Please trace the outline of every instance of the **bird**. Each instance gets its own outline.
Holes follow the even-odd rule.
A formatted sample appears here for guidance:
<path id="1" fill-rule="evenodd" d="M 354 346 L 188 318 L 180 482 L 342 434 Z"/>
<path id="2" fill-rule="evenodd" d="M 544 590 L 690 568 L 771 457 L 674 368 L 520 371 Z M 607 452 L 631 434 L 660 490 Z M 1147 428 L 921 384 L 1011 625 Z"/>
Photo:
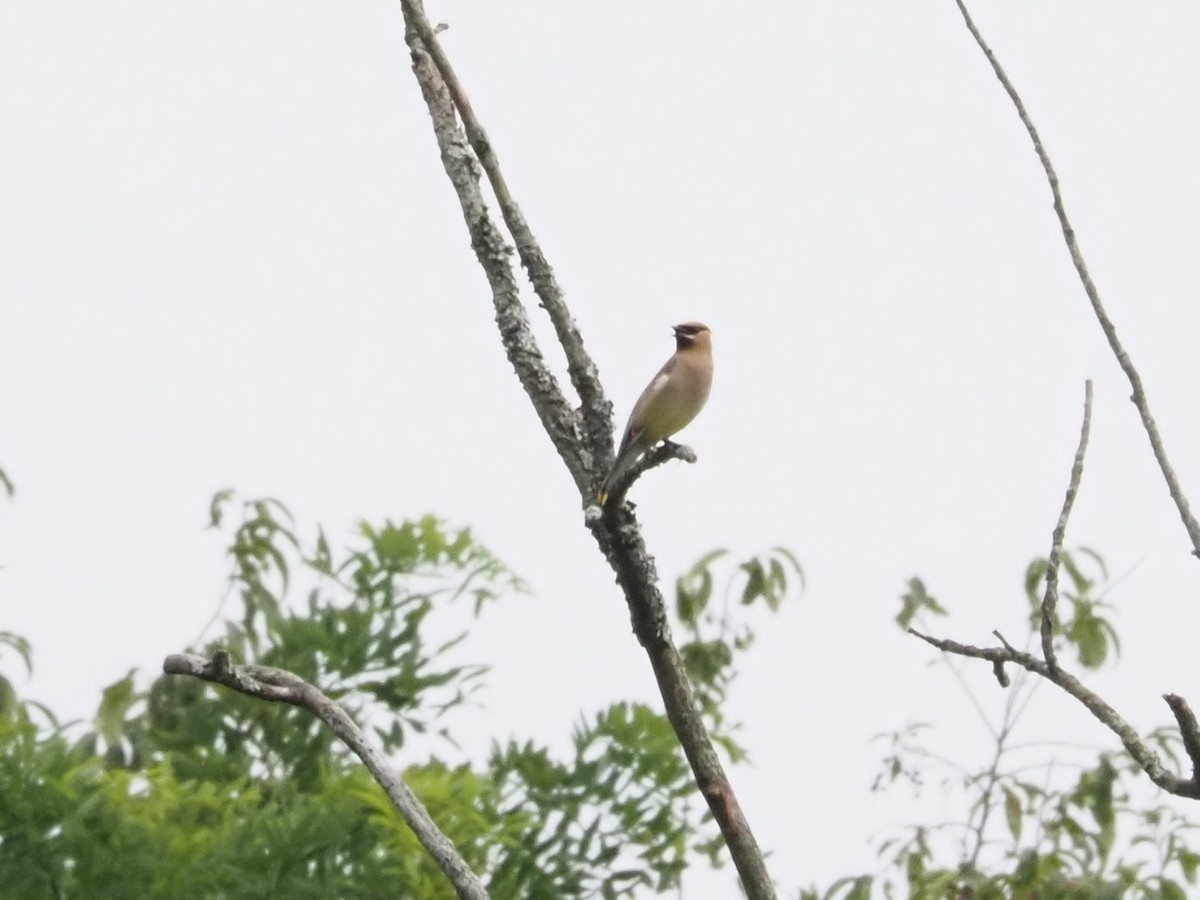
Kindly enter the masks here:
<path id="1" fill-rule="evenodd" d="M 705 405 L 710 392 L 713 369 L 711 337 L 710 329 L 702 323 L 691 321 L 673 326 L 676 350 L 645 389 L 635 404 L 625 429 L 614 464 L 596 497 L 601 507 L 605 505 L 612 487 L 644 453 L 681 430 L 692 421 Z"/>

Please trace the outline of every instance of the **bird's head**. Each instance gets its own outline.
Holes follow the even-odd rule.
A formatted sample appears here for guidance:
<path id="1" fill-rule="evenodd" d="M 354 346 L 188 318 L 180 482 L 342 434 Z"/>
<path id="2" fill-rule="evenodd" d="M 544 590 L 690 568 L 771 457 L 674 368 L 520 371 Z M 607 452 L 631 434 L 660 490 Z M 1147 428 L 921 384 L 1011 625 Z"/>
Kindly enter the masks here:
<path id="1" fill-rule="evenodd" d="M 693 347 L 710 347 L 710 329 L 702 323 L 691 321 L 674 326 L 673 330 L 678 352 Z"/>

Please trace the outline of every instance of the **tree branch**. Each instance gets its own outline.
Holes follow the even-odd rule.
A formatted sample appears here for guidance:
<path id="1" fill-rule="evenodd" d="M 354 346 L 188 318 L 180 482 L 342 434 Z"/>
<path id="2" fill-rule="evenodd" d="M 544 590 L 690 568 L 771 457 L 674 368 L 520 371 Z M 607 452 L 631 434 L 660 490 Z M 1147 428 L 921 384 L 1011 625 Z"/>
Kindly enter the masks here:
<path id="1" fill-rule="evenodd" d="M 699 711 L 683 661 L 672 640 L 664 601 L 659 588 L 654 561 L 646 549 L 639 525 L 630 505 L 609 500 L 602 517 L 594 517 L 588 522 L 626 597 L 635 635 L 649 657 L 664 704 L 664 708 L 693 771 L 695 781 L 722 832 L 749 900 L 774 900 L 776 894 L 764 858 L 708 734 Z M 669 452 L 662 455 L 660 462 L 672 457 Z"/>
<path id="2" fill-rule="evenodd" d="M 382 753 L 372 745 L 348 714 L 337 704 L 315 687 L 291 672 L 271 667 L 252 665 L 233 665 L 227 652 L 218 650 L 210 661 L 193 654 L 173 654 L 164 659 L 163 671 L 168 674 L 189 676 L 220 685 L 261 700 L 284 703 L 305 709 L 329 727 L 341 741 L 361 759 L 377 782 L 381 785 L 412 831 L 452 884 L 460 900 L 487 900 L 488 895 L 483 885 L 449 839 L 441 832 L 419 800 L 402 780 Z"/>
<path id="3" fill-rule="evenodd" d="M 443 165 L 458 197 L 475 254 L 491 288 L 495 318 L 505 351 L 543 426 L 582 494 L 590 493 L 596 479 L 594 462 L 585 449 L 580 429 L 580 417 L 569 404 L 533 336 L 517 282 L 509 262 L 510 249 L 498 228 L 491 220 L 480 187 L 480 168 L 457 120 L 451 95 L 411 21 L 405 33 L 411 50 L 412 67 L 430 113 Z M 408 16 L 408 10 L 420 7 L 405 1 L 406 20 L 420 17 L 429 28 L 423 14 Z"/>
<path id="4" fill-rule="evenodd" d="M 1132 388 L 1131 399 L 1137 409 L 1157 462 L 1191 542 L 1193 555 L 1200 557 L 1200 524 L 1191 512 L 1189 503 L 1168 460 L 1163 442 L 1152 414 L 1140 375 L 1118 337 L 1115 326 L 1104 307 L 1097 289 L 1090 275 L 1066 211 L 1056 171 L 1045 149 L 1038 132 L 1015 87 L 972 19 L 963 0 L 955 0 L 969 32 L 987 59 L 1001 85 L 1009 97 L 1031 140 L 1048 182 L 1053 197 L 1054 207 L 1070 256 L 1097 319 L 1111 349 Z"/>
<path id="5" fill-rule="evenodd" d="M 1091 422 L 1092 382 L 1086 381 L 1083 423 L 1064 502 L 1052 536 L 1052 545 L 1047 564 L 1045 591 L 1041 606 L 1041 644 L 1043 660 L 1015 648 L 998 632 L 993 632 L 1001 647 L 981 648 L 946 639 L 934 638 L 911 628 L 908 632 L 947 653 L 990 661 L 995 675 L 1003 688 L 1010 684 L 1003 665 L 1013 663 L 1057 685 L 1080 702 L 1102 723 L 1118 736 L 1131 756 L 1157 786 L 1177 796 L 1200 799 L 1200 728 L 1185 701 L 1174 695 L 1164 696 L 1180 726 L 1185 749 L 1193 765 L 1192 777 L 1184 778 L 1170 773 L 1163 766 L 1158 756 L 1114 708 L 1059 665 L 1053 646 L 1055 613 L 1058 596 L 1058 579 L 1065 531 L 1081 481 Z"/>
<path id="6" fill-rule="evenodd" d="M 1067 525 L 1080 484 L 1090 431 L 1092 402 L 1092 383 L 1090 379 L 1085 382 L 1085 407 L 1079 442 L 1074 459 L 1069 482 L 1060 515 L 1052 534 L 1052 544 L 1047 563 L 1046 584 L 1041 610 L 1041 641 L 1044 658 L 1049 670 L 1056 670 L 1058 666 L 1053 641 L 1056 607 L 1058 600 L 1058 581 L 1064 537 Z"/>
<path id="7" fill-rule="evenodd" d="M 595 491 L 612 458 L 612 413 L 553 275 L 502 179 L 495 155 L 425 15 L 420 0 L 401 0 L 414 71 L 431 115 L 444 166 L 459 198 L 476 253 L 492 288 L 502 341 L 547 431 L 573 475 L 585 506 L 592 506 Z M 761 853 L 705 728 L 680 656 L 673 644 L 652 558 L 647 552 L 632 508 L 614 502 L 604 516 L 589 512 L 585 519 L 623 589 L 635 634 L 649 656 L 667 714 L 692 769 L 697 784 L 721 830 L 749 900 L 774 900 L 776 894 Z M 581 416 L 568 408 L 552 375 L 547 371 L 521 304 L 502 238 L 489 220 L 479 186 L 479 166 L 486 172 L 535 290 L 554 323 L 557 336 L 567 356 L 569 372 L 583 404 Z M 671 458 L 695 458 L 688 449 L 667 443 L 653 452 L 634 471 L 638 474 Z M 455 119 L 456 111 L 466 131 Z"/>
<path id="8" fill-rule="evenodd" d="M 1179 727 L 1184 748 L 1193 766 L 1192 781 L 1200 780 L 1200 725 L 1185 699 L 1177 695 L 1167 693 L 1164 698 L 1175 717 Z"/>
<path id="9" fill-rule="evenodd" d="M 1031 654 L 1017 650 L 997 634 L 1001 647 L 981 648 L 945 639 L 934 638 L 910 628 L 908 632 L 944 652 L 991 661 L 994 667 L 1008 663 L 1019 665 L 1055 684 L 1080 702 L 1103 724 L 1116 734 L 1132 757 L 1156 785 L 1173 795 L 1200 800 L 1200 781 L 1195 777 L 1183 778 L 1166 771 L 1158 756 L 1119 713 L 1098 695 L 1060 667 L 1052 669 L 1044 662 Z M 1200 750 L 1193 759 L 1193 765 L 1200 765 Z M 1200 749 L 1200 737 L 1196 745 Z"/>
<path id="10" fill-rule="evenodd" d="M 628 491 L 637 480 L 646 472 L 672 460 L 678 460 L 689 463 L 694 463 L 698 460 L 695 451 L 688 446 L 665 440 L 649 450 L 617 478 L 610 487 L 604 507 L 595 502 L 590 505 L 585 520 L 589 526 L 606 511 L 621 505 Z"/>
<path id="11" fill-rule="evenodd" d="M 507 228 L 514 240 L 520 261 L 552 323 L 567 360 L 569 377 L 581 401 L 581 412 L 587 438 L 585 449 L 600 458 L 591 460 L 591 468 L 597 473 L 606 472 L 612 463 L 612 405 L 605 396 L 595 364 L 583 345 L 583 340 L 566 304 L 554 273 L 511 193 L 503 176 L 493 147 L 476 115 L 449 60 L 442 49 L 423 11 L 421 0 L 402 0 L 407 24 L 414 31 L 435 65 L 459 115 L 466 137 L 489 181 Z"/>

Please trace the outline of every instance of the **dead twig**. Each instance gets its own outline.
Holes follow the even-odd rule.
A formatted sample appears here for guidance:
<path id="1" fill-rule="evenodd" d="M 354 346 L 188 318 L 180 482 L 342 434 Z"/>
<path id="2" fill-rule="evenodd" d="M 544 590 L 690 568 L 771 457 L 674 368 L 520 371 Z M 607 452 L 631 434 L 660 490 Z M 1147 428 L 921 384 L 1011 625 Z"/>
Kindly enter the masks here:
<path id="1" fill-rule="evenodd" d="M 463 130 L 491 186 L 507 229 L 514 239 L 519 259 L 552 323 L 567 360 L 569 377 L 580 399 L 582 418 L 587 436 L 586 449 L 600 458 L 591 460 L 592 467 L 598 474 L 607 471 L 612 460 L 612 406 L 603 392 L 595 364 L 584 347 L 582 336 L 568 308 L 554 273 L 511 193 L 501 170 L 494 148 L 473 109 L 466 93 L 421 7 L 420 0 L 404 0 L 407 24 L 413 29 L 431 58 L 448 90 L 463 126 Z"/>
<path id="2" fill-rule="evenodd" d="M 1058 664 L 1053 645 L 1056 607 L 1058 599 L 1058 580 L 1065 532 L 1082 477 L 1084 460 L 1089 438 L 1092 406 L 1092 383 L 1090 379 L 1085 383 L 1085 405 L 1080 437 L 1073 463 L 1068 486 L 1059 518 L 1053 531 L 1051 550 L 1047 561 L 1046 584 L 1041 609 L 1041 641 L 1044 660 L 1051 670 L 1057 669 Z"/>

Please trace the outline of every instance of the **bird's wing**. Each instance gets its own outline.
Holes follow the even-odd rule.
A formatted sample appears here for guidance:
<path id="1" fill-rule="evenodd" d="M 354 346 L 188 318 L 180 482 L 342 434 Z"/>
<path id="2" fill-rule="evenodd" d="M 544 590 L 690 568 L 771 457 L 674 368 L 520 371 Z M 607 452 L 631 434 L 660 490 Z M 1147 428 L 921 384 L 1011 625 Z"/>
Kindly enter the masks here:
<path id="1" fill-rule="evenodd" d="M 618 459 L 641 433 L 643 413 L 655 397 L 659 395 L 669 381 L 671 373 L 675 367 L 676 357 L 672 356 L 664 365 L 643 391 L 634 406 L 623 435 L 621 444 L 617 454 Z"/>

